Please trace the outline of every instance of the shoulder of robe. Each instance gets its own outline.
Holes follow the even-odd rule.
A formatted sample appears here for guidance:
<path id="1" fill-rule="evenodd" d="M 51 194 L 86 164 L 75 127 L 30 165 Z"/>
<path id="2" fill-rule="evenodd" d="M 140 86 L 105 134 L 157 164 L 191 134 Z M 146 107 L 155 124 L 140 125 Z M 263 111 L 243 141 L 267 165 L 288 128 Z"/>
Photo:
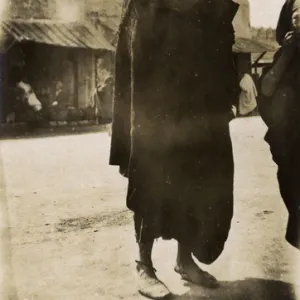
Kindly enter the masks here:
<path id="1" fill-rule="evenodd" d="M 224 14 L 225 20 L 232 22 L 238 10 L 240 5 L 236 2 L 231 0 L 224 0 L 224 8 L 225 10 Z"/>

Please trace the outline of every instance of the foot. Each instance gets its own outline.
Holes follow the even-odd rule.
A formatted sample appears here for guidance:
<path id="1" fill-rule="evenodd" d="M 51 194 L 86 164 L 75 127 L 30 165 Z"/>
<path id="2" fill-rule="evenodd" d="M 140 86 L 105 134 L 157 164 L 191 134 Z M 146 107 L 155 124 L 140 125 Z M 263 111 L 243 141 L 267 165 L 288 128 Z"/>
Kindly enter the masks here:
<path id="1" fill-rule="evenodd" d="M 137 262 L 137 266 L 136 268 L 137 272 L 138 288 L 140 294 L 148 298 L 153 299 L 163 299 L 167 298 L 171 294 L 169 290 L 157 277 L 155 273 L 157 271 L 151 266 L 149 266 L 141 262 Z"/>
<path id="2" fill-rule="evenodd" d="M 200 286 L 208 288 L 215 288 L 219 287 L 219 284 L 216 278 L 208 273 L 200 269 L 197 265 L 192 259 L 191 262 L 184 264 L 177 264 L 174 270 L 179 274 L 180 274 L 183 280 L 187 281 Z"/>

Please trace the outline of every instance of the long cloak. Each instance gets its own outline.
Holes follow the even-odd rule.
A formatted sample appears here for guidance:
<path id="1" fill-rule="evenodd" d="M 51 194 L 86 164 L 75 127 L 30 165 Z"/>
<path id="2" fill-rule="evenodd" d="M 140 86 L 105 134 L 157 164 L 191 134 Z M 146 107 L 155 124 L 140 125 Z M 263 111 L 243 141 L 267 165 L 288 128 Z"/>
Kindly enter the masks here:
<path id="1" fill-rule="evenodd" d="M 238 85 L 237 72 L 234 67 L 232 48 L 234 41 L 234 32 L 232 21 L 238 6 L 230 0 L 189 0 L 195 2 L 192 9 L 183 10 L 173 6 L 181 1 L 172 0 L 161 2 L 136 0 L 125 2 L 116 56 L 114 104 L 110 164 L 120 166 L 120 172 L 128 178 L 127 206 L 134 212 L 137 241 L 145 242 L 161 237 L 165 239 L 173 238 L 188 245 L 198 260 L 204 263 L 211 263 L 216 260 L 223 250 L 230 228 L 233 211 L 233 176 L 234 170 L 232 148 L 229 130 L 231 106 L 238 95 Z"/>
<path id="2" fill-rule="evenodd" d="M 272 97 L 267 97 L 260 95 L 260 113 L 268 128 L 265 138 L 270 147 L 274 162 L 278 165 L 278 169 L 277 176 L 281 195 L 288 211 L 288 223 L 286 231 L 286 240 L 293 246 L 300 250 L 300 180 L 300 124 L 299 120 L 300 108 L 299 98 L 300 94 L 300 51 L 296 50 L 283 76 L 275 93 Z M 292 15 L 295 10 L 300 10 L 300 0 L 287 0 L 283 6 L 280 15 L 276 31 L 277 42 L 282 45 L 286 33 L 292 30 Z M 282 48 L 274 56 L 273 64 L 275 64 L 281 54 Z"/>

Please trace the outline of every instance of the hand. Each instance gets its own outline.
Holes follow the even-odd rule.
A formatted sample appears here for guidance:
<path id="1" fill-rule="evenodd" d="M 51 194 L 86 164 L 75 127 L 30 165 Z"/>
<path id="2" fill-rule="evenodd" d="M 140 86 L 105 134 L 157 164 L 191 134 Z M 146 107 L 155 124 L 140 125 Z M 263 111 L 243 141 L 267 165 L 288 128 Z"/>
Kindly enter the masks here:
<path id="1" fill-rule="evenodd" d="M 287 32 L 285 36 L 283 41 L 283 45 L 284 47 L 292 45 L 295 45 L 296 39 L 296 33 L 293 31 L 289 31 L 291 32 Z"/>

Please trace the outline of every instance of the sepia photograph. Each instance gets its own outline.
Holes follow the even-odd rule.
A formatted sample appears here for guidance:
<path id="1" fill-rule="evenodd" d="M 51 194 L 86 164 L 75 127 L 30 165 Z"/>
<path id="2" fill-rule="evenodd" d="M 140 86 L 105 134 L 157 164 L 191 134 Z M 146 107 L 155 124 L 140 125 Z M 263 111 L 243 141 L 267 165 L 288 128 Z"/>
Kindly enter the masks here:
<path id="1" fill-rule="evenodd" d="M 0 0 L 0 300 L 243 300 L 300 300 L 300 0 Z"/>

